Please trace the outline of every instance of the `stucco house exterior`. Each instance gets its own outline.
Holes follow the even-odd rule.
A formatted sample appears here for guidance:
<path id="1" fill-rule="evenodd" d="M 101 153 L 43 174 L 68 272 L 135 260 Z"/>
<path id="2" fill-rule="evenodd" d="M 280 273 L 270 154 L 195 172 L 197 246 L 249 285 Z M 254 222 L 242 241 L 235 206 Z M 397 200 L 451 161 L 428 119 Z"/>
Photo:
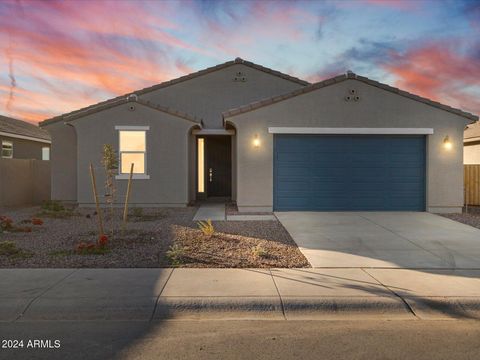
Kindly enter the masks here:
<path id="1" fill-rule="evenodd" d="M 30 123 L 23 121 L 0 115 L 0 136 L 1 152 L 0 157 L 4 159 L 26 159 L 49 160 L 50 154 L 50 147 L 51 141 L 48 132 Z"/>
<path id="2" fill-rule="evenodd" d="M 445 212 L 460 211 L 463 203 L 463 132 L 466 125 L 478 120 L 476 116 L 371 80 L 351 72 L 313 84 L 238 58 L 223 64 L 43 121 L 40 125 L 52 136 L 52 198 L 85 206 L 94 205 L 88 168 L 90 163 L 99 168 L 103 144 L 112 144 L 118 151 L 120 163 L 117 179 L 118 194 L 125 193 L 130 164 L 134 163 L 135 170 L 131 203 L 137 206 L 182 206 L 209 197 L 230 198 L 237 202 L 240 211 L 303 210 L 343 211 L 356 210 L 403 210 Z"/>
<path id="3" fill-rule="evenodd" d="M 480 164 L 480 123 L 477 122 L 471 125 L 470 125 L 465 129 L 464 136 L 464 165 L 471 165 Z"/>

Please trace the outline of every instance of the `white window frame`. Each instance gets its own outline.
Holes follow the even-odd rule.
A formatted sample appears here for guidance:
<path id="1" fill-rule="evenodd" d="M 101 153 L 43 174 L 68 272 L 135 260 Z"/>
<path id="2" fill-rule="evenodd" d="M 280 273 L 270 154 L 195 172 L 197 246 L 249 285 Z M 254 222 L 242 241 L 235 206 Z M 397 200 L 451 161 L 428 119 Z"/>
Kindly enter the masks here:
<path id="1" fill-rule="evenodd" d="M 49 161 L 50 159 L 50 147 L 46 146 L 42 147 L 42 160 L 45 161 Z M 45 151 L 46 149 L 46 153 Z M 46 155 L 48 156 L 45 156 Z"/>
<path id="2" fill-rule="evenodd" d="M 147 133 L 151 128 L 148 126 L 115 126 L 115 130 L 118 131 L 118 151 L 119 165 L 118 169 L 119 173 L 115 178 L 121 180 L 128 180 L 130 175 L 129 173 L 121 173 L 122 166 L 121 161 L 121 153 L 144 153 L 144 174 L 137 173 L 132 174 L 132 179 L 150 179 L 150 177 L 147 173 L 147 154 L 148 144 L 147 137 L 148 139 Z M 145 151 L 120 151 L 120 131 L 145 131 Z"/>
<path id="3" fill-rule="evenodd" d="M 12 159 L 13 157 L 14 149 L 14 145 L 13 141 L 7 140 L 2 140 L 1 142 L 2 146 L 1 151 L 1 157 L 3 158 Z M 9 156 L 4 156 L 3 153 L 4 149 L 4 145 L 8 145 L 7 144 L 11 147 L 11 155 Z"/>

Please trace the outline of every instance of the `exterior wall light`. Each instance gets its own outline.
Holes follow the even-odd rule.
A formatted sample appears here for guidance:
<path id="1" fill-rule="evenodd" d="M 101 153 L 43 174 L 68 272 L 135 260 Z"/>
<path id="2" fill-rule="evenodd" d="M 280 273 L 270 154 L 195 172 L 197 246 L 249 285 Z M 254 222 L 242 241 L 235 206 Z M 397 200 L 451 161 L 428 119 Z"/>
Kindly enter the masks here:
<path id="1" fill-rule="evenodd" d="M 443 141 L 444 148 L 447 150 L 451 150 L 453 146 L 453 145 L 448 135 L 446 136 L 445 137 Z"/>
<path id="2" fill-rule="evenodd" d="M 256 135 L 255 133 L 255 136 L 253 140 L 253 146 L 256 148 L 260 147 L 260 140 L 257 133 Z"/>

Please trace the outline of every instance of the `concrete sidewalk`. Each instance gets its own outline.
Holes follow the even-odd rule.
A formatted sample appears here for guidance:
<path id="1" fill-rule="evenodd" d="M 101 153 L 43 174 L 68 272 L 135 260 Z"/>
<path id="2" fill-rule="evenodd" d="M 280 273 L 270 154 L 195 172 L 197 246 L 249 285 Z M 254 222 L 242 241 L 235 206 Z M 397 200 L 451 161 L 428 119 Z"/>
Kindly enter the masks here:
<path id="1" fill-rule="evenodd" d="M 0 269 L 0 321 L 79 320 L 148 320 L 175 319 L 279 319 L 284 320 L 307 319 L 431 319 L 480 318 L 480 270 L 416 270 L 394 269 L 304 269 Z"/>

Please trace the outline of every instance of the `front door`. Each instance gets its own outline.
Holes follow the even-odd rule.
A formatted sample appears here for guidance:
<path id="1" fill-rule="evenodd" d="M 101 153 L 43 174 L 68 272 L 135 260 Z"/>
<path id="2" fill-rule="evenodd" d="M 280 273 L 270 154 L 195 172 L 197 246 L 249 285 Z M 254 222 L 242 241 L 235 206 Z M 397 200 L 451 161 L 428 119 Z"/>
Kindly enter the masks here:
<path id="1" fill-rule="evenodd" d="M 205 168 L 206 172 L 206 188 L 208 197 L 227 197 L 231 196 L 231 136 L 209 136 L 205 138 L 205 146 L 206 164 Z"/>

